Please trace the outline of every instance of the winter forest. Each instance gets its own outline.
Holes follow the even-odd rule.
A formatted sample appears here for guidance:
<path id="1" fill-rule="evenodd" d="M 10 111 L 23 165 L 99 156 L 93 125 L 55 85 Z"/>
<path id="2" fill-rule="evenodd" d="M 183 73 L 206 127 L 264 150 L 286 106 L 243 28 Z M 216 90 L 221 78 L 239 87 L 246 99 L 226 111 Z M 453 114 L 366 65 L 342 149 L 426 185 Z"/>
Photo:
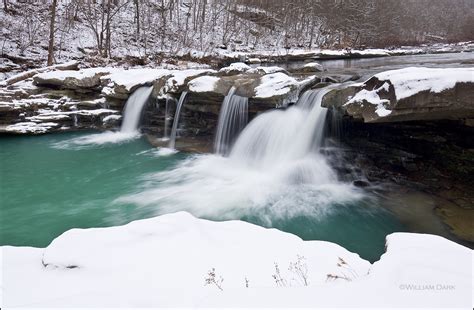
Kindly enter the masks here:
<path id="1" fill-rule="evenodd" d="M 46 58 L 49 49 L 49 64 L 65 59 L 81 57 L 118 58 L 126 56 L 158 60 L 165 54 L 181 56 L 204 57 L 216 52 L 267 50 L 288 50 L 294 48 L 382 48 L 438 42 L 447 43 L 474 40 L 474 16 L 472 0 L 317 0 L 76 0 L 44 0 L 40 1 L 26 0 L 3 0 L 3 10 L 0 21 L 2 30 L 1 54 L 38 59 Z"/>

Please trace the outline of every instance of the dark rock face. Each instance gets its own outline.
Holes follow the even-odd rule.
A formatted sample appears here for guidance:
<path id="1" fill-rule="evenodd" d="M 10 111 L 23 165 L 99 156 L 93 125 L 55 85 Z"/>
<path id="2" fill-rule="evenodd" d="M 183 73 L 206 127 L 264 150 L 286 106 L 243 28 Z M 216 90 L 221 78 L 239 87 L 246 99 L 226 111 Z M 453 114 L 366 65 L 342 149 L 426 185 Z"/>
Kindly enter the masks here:
<path id="1" fill-rule="evenodd" d="M 362 175 L 371 184 L 393 184 L 388 187 L 398 186 L 428 194 L 433 201 L 433 208 L 431 212 L 436 213 L 455 236 L 469 246 L 474 246 L 474 232 L 471 227 L 474 219 L 474 138 L 474 128 L 467 126 L 461 121 L 427 121 L 384 123 L 367 123 L 345 116 L 339 123 L 329 120 L 328 133 L 330 137 L 329 142 L 337 140 L 344 146 L 337 155 L 339 159 L 331 155 L 330 161 L 342 179 L 348 181 Z M 367 185 L 364 180 L 353 185 L 360 186 Z M 328 113 L 330 118 L 337 114 Z"/>
<path id="2" fill-rule="evenodd" d="M 220 109 L 220 105 L 224 97 L 212 99 L 206 98 L 202 101 L 198 101 L 200 97 L 196 98 L 191 92 L 187 97 L 180 114 L 178 130 L 179 137 L 198 137 L 203 140 L 213 140 L 214 133 L 217 126 L 217 122 Z M 147 105 L 144 110 L 141 124 L 141 130 L 146 133 L 158 137 L 163 137 L 165 133 L 165 122 L 166 100 L 155 100 L 155 102 Z M 178 98 L 169 101 L 169 112 L 168 135 L 170 134 L 172 125 L 174 120 L 174 115 Z"/>

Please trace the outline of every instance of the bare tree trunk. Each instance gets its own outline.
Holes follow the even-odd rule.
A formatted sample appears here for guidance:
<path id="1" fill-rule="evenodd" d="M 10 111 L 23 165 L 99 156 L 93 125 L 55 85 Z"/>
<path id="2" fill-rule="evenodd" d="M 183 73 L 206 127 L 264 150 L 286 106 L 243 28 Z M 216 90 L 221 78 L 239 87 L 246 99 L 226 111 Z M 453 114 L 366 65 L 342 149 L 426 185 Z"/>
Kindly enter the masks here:
<path id="1" fill-rule="evenodd" d="M 57 0 L 53 0 L 51 7 L 51 8 L 50 31 L 48 53 L 47 65 L 50 66 L 53 64 L 54 52 L 54 40 L 55 24 L 56 10 Z"/>
<path id="2" fill-rule="evenodd" d="M 106 52 L 108 55 L 108 57 L 111 57 L 111 17 L 110 13 L 111 9 L 111 0 L 108 0 L 107 7 L 106 27 L 106 44 L 105 48 Z"/>
<path id="3" fill-rule="evenodd" d="M 136 13 L 136 20 L 137 38 L 139 37 L 140 33 L 140 15 L 139 4 L 139 0 L 134 0 L 135 7 Z"/>
<path id="4" fill-rule="evenodd" d="M 202 24 L 204 24 L 206 15 L 206 12 L 207 0 L 203 0 L 203 8 L 201 18 Z"/>
<path id="5" fill-rule="evenodd" d="M 7 12 L 8 12 L 8 0 L 3 0 L 4 6 L 4 11 Z"/>

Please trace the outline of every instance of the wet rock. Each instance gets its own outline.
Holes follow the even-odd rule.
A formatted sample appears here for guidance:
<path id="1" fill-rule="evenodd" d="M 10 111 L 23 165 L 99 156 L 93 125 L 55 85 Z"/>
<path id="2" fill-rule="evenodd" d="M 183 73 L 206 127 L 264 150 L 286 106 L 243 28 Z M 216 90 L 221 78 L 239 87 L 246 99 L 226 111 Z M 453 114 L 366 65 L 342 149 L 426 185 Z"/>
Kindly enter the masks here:
<path id="1" fill-rule="evenodd" d="M 470 242 L 474 242 L 474 231 L 473 227 L 474 219 L 474 210 L 470 209 L 466 209 L 448 201 L 438 200 L 438 204 L 436 208 L 436 213 L 443 221 L 450 228 L 451 232 L 459 238 Z"/>
<path id="2" fill-rule="evenodd" d="M 367 182 L 362 180 L 357 180 L 353 181 L 353 183 L 354 186 L 363 188 L 371 186 L 369 185 L 371 184 Z"/>

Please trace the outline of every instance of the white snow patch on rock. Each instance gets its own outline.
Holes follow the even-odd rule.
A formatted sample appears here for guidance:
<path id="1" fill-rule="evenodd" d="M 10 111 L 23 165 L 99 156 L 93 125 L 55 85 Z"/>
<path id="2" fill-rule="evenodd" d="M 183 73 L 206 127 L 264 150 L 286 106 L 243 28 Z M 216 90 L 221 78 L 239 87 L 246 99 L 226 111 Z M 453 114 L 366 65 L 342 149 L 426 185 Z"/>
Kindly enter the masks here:
<path id="1" fill-rule="evenodd" d="M 389 110 L 384 106 L 389 104 L 391 102 L 386 99 L 381 99 L 378 93 L 381 89 L 382 90 L 388 91 L 389 87 L 389 83 L 384 83 L 381 87 L 373 90 L 369 90 L 363 89 L 360 91 L 344 105 L 355 103 L 360 103 L 367 102 L 376 106 L 376 111 L 375 109 L 376 114 L 380 117 L 384 117 L 390 115 L 392 111 Z"/>
<path id="2" fill-rule="evenodd" d="M 280 72 L 285 72 L 287 71 L 283 68 L 276 66 L 267 66 L 269 67 L 262 66 L 258 66 L 258 67 L 248 70 L 247 73 L 251 73 L 253 74 L 257 73 L 270 74 Z"/>
<path id="3" fill-rule="evenodd" d="M 120 115 L 109 115 L 103 118 L 103 120 L 104 123 L 115 121 L 117 121 L 121 119 L 123 117 Z"/>
<path id="4" fill-rule="evenodd" d="M 170 70 L 164 69 L 157 69 L 144 68 L 140 69 L 119 70 L 114 72 L 101 78 L 103 80 L 109 80 L 117 85 L 124 86 L 127 91 L 131 91 L 132 88 L 138 85 L 142 85 L 150 83 L 166 75 L 170 74 Z"/>
<path id="5" fill-rule="evenodd" d="M 248 61 L 250 64 L 260 64 L 262 62 L 260 58 L 249 58 Z"/>
<path id="6" fill-rule="evenodd" d="M 55 79 L 63 81 L 67 78 L 74 78 L 80 80 L 86 78 L 92 77 L 99 73 L 107 74 L 115 70 L 112 68 L 97 67 L 99 68 L 91 68 L 83 69 L 78 71 L 72 70 L 68 70 L 60 71 L 60 70 L 41 73 L 34 76 L 45 80 L 50 79 Z"/>
<path id="7" fill-rule="evenodd" d="M 456 83 L 467 82 L 474 83 L 474 68 L 436 68 L 414 67 L 407 68 L 388 71 L 377 74 L 375 77 L 382 81 L 389 81 L 394 87 L 397 100 L 409 97 L 423 91 L 429 91 L 434 93 L 438 93 L 454 87 Z"/>
<path id="8" fill-rule="evenodd" d="M 179 87 L 183 86 L 185 84 L 186 80 L 192 77 L 207 73 L 215 73 L 215 70 L 205 69 L 188 69 L 186 70 L 175 70 L 171 72 L 172 76 L 168 78 L 165 85 L 161 91 L 162 95 L 169 92 L 177 91 Z"/>
<path id="9" fill-rule="evenodd" d="M 292 77 L 280 72 L 271 74 L 265 75 L 261 78 L 261 84 L 255 88 L 255 98 L 267 98 L 275 96 L 285 95 L 294 90 L 294 88 L 298 87 L 298 82 Z"/>
<path id="10" fill-rule="evenodd" d="M 246 71 L 251 69 L 251 67 L 246 64 L 242 62 L 235 62 L 237 63 L 233 63 L 227 67 L 224 67 L 219 70 L 219 72 L 225 73 L 236 72 L 246 72 Z"/>
<path id="11" fill-rule="evenodd" d="M 219 77 L 209 76 L 202 76 L 192 80 L 188 83 L 188 87 L 189 91 L 194 92 L 210 92 L 214 91 L 216 83 L 219 81 Z"/>
<path id="12" fill-rule="evenodd" d="M 324 71 L 324 67 L 320 64 L 316 62 L 311 62 L 304 65 L 304 68 L 314 70 L 312 71 L 317 71 L 321 72 Z"/>
<path id="13" fill-rule="evenodd" d="M 7 126 L 5 129 L 6 132 L 19 133 L 25 134 L 27 133 L 36 134 L 40 134 L 48 132 L 50 129 L 55 128 L 59 126 L 59 124 L 52 122 L 39 123 L 31 122 L 21 122 L 11 125 Z"/>

